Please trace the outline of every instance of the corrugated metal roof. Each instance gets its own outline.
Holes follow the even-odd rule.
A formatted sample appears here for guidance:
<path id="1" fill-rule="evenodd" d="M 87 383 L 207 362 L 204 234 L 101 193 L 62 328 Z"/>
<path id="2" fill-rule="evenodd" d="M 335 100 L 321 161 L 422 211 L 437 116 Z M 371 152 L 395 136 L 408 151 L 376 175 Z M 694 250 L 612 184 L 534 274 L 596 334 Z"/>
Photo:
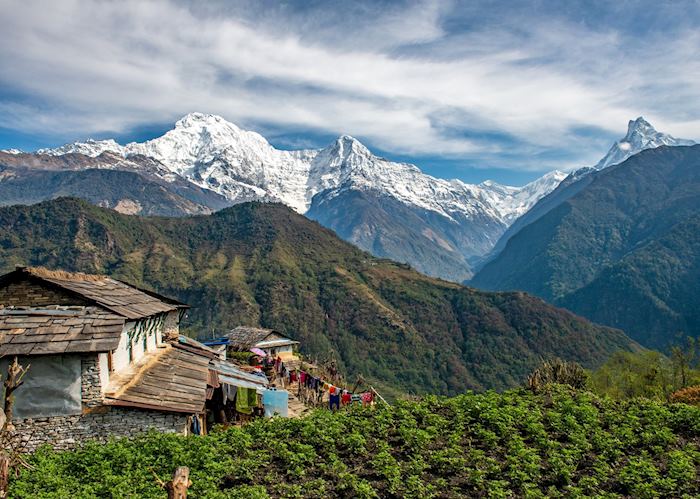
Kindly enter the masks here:
<path id="1" fill-rule="evenodd" d="M 237 386 L 244 386 L 253 388 L 262 386 L 266 386 L 270 383 L 265 376 L 245 372 L 230 362 L 218 360 L 214 360 L 212 363 L 218 373 L 220 382 L 230 384 Z"/>
<path id="2" fill-rule="evenodd" d="M 275 340 L 266 341 L 257 343 L 256 346 L 260 348 L 269 348 L 277 346 L 283 346 L 290 345 L 299 344 L 299 342 L 294 340 L 288 339 L 277 339 Z"/>

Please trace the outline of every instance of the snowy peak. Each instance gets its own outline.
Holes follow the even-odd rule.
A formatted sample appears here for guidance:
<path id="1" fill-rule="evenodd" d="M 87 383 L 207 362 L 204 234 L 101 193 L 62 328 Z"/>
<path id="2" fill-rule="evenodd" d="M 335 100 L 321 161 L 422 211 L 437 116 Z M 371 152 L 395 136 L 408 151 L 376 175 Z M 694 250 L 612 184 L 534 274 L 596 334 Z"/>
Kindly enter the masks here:
<path id="1" fill-rule="evenodd" d="M 363 145 L 360 141 L 349 135 L 342 135 L 336 139 L 336 141 L 330 146 L 335 154 L 344 161 L 346 161 L 354 155 L 361 156 L 368 159 L 372 154 L 367 147 Z"/>
<path id="2" fill-rule="evenodd" d="M 495 207 L 505 223 L 509 224 L 529 210 L 540 199 L 555 189 L 569 174 L 555 170 L 521 187 L 515 187 L 502 185 L 490 180 L 482 182 L 478 187 L 482 189 L 489 203 Z"/>
<path id="3" fill-rule="evenodd" d="M 179 119 L 175 124 L 175 128 L 182 128 L 205 127 L 214 126 L 212 127 L 221 126 L 239 130 L 237 126 L 230 122 L 226 121 L 223 117 L 216 115 L 197 112 L 192 112 Z"/>
<path id="4" fill-rule="evenodd" d="M 637 119 L 628 121 L 628 132 L 623 140 L 631 143 L 637 138 L 651 137 L 659 133 L 656 130 L 650 123 L 640 116 Z"/>
<path id="5" fill-rule="evenodd" d="M 664 145 L 671 146 L 678 146 L 693 145 L 695 142 L 691 140 L 679 139 L 667 134 L 657 131 L 650 123 L 640 116 L 637 119 L 629 121 L 627 133 L 625 137 L 615 143 L 607 153 L 594 168 L 598 170 L 623 162 L 628 158 L 644 150 L 659 147 Z"/>

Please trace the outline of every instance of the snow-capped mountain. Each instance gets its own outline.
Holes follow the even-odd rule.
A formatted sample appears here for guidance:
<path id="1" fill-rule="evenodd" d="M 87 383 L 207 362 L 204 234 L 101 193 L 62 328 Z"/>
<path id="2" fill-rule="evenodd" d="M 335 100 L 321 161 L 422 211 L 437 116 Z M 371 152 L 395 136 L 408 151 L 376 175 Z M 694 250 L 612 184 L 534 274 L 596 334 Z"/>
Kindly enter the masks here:
<path id="1" fill-rule="evenodd" d="M 500 185 L 489 180 L 477 186 L 460 181 L 439 179 L 425 174 L 415 165 L 393 162 L 374 155 L 359 141 L 347 135 L 341 136 L 325 149 L 289 151 L 276 149 L 257 132 L 243 130 L 219 116 L 192 112 L 176 122 L 174 129 L 155 139 L 123 146 L 112 140 L 90 140 L 65 145 L 58 148 L 38 150 L 37 154 L 58 155 L 77 153 L 95 157 L 107 151 L 127 157 L 141 155 L 156 159 L 172 171 L 202 187 L 208 188 L 235 202 L 257 198 L 279 200 L 302 214 L 309 210 L 314 195 L 329 189 L 369 189 L 379 191 L 409 205 L 433 211 L 450 219 L 455 212 L 467 215 L 482 211 L 503 222 L 519 216 L 543 195 L 552 190 L 566 176 L 560 172 L 553 172 L 521 188 Z"/>
<path id="2" fill-rule="evenodd" d="M 150 158 L 177 178 L 184 178 L 200 187 L 214 191 L 234 203 L 256 200 L 279 201 L 337 231 L 342 237 L 375 254 L 408 262 L 426 273 L 455 280 L 463 280 L 470 276 L 470 261 L 488 252 L 508 225 L 554 188 L 566 175 L 561 172 L 553 172 L 523 187 L 504 186 L 491 181 L 476 185 L 433 177 L 424 173 L 415 165 L 391 161 L 375 155 L 357 139 L 344 134 L 324 149 L 289 151 L 276 149 L 260 134 L 242 129 L 218 116 L 192 112 L 176 122 L 175 127 L 160 137 L 141 143 L 119 144 L 113 140 L 90 140 L 38 151 L 40 155 L 63 156 L 69 153 L 77 153 L 95 158 L 115 154 L 125 159 Z M 362 196 L 363 204 L 357 202 L 357 196 Z M 168 180 L 168 176 L 161 173 L 159 177 Z"/>
<path id="3" fill-rule="evenodd" d="M 695 141 L 684 139 L 679 139 L 665 133 L 659 132 L 648 122 L 641 116 L 636 119 L 629 121 L 627 133 L 624 138 L 614 143 L 608 152 L 594 167 L 596 171 L 622 162 L 628 158 L 644 150 L 659 147 L 663 145 L 672 146 L 685 146 L 694 145 Z"/>
<path id="4" fill-rule="evenodd" d="M 144 170 L 148 177 L 171 183 L 185 181 L 222 196 L 232 204 L 252 200 L 279 201 L 333 229 L 344 238 L 377 255 L 409 263 L 426 273 L 454 280 L 462 280 L 470 277 L 472 265 L 493 249 L 503 233 L 564 181 L 571 183 L 581 175 L 553 171 L 522 187 L 505 186 L 488 180 L 477 185 L 455 180 L 439 179 L 423 173 L 417 166 L 393 161 L 377 156 L 352 136 L 342 135 L 324 149 L 288 151 L 276 149 L 260 134 L 242 129 L 219 116 L 192 112 L 177 121 L 174 128 L 161 136 L 145 142 L 122 145 L 113 140 L 89 140 L 37 151 L 40 157 L 63 157 L 72 167 Z M 617 163 L 642 150 L 663 145 L 686 145 L 692 142 L 660 133 L 641 117 L 629 123 L 627 136 L 616 143 L 592 171 Z M 76 160 L 76 155 L 93 158 L 93 162 Z"/>

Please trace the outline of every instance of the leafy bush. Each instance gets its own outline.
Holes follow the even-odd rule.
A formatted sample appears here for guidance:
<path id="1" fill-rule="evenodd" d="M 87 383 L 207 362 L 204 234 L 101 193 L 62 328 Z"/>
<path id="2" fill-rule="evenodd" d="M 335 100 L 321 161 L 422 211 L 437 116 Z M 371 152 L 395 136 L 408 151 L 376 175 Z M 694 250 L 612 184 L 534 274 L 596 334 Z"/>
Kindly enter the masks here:
<path id="1" fill-rule="evenodd" d="M 541 395 L 525 390 L 498 393 L 467 394 L 451 398 L 429 397 L 413 402 L 401 402 L 391 407 L 357 408 L 333 413 L 321 409 L 302 419 L 258 420 L 244 427 L 217 431 L 201 438 L 151 433 L 132 440 L 119 440 L 104 444 L 89 444 L 73 452 L 56 452 L 44 447 L 28 459 L 31 466 L 11 481 L 11 498 L 165 497 L 152 474 L 166 480 L 177 465 L 190 466 L 193 484 L 190 496 L 207 498 L 280 497 L 328 498 L 333 497 L 569 497 L 592 496 L 617 497 L 697 497 L 700 493 L 697 469 L 700 464 L 700 407 L 642 399 L 618 401 L 555 385 Z"/>

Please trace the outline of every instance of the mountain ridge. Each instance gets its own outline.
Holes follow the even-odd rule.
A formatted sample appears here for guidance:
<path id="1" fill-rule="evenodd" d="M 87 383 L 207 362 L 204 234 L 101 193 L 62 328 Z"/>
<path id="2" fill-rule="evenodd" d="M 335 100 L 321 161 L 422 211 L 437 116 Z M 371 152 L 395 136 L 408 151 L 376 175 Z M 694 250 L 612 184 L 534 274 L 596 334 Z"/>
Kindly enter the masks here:
<path id="1" fill-rule="evenodd" d="M 506 227 L 567 176 L 564 172 L 554 171 L 522 187 L 505 186 L 489 181 L 478 184 L 467 184 L 457 179 L 447 180 L 425 174 L 416 165 L 391 161 L 374 154 L 358 140 L 348 135 L 341 135 L 325 148 L 290 151 L 276 149 L 260 134 L 242 129 L 219 116 L 191 112 L 176 122 L 175 127 L 159 137 L 140 143 L 119 144 L 113 140 L 75 142 L 53 149 L 37 150 L 37 157 L 62 157 L 72 154 L 83 154 L 94 159 L 113 154 L 129 162 L 138 157 L 149 158 L 161 167 L 157 174 L 165 179 L 180 178 L 225 197 L 231 204 L 256 200 L 279 201 L 339 231 L 349 241 L 375 254 L 407 262 L 425 273 L 459 282 L 471 276 L 471 262 L 490 250 Z M 406 250 L 395 244 L 379 244 L 378 241 L 397 241 L 400 234 L 410 234 L 415 238 L 414 251 Z M 345 214 L 358 221 L 373 221 L 342 230 L 347 224 Z M 358 197 L 386 202 L 351 203 L 343 206 L 344 201 Z M 406 226 L 405 218 L 421 219 L 420 228 Z M 365 213 L 349 213 L 350 207 L 369 211 Z"/>
<path id="2" fill-rule="evenodd" d="M 358 140 L 348 135 L 341 135 L 325 148 L 290 151 L 276 149 L 261 134 L 245 130 L 217 115 L 190 113 L 177 121 L 173 129 L 154 139 L 122 145 L 113 140 L 77 142 L 53 149 L 44 149 L 31 156 L 0 152 L 0 160 L 23 158 L 46 163 L 48 158 L 60 159 L 82 154 L 89 158 L 75 163 L 97 168 L 126 169 L 140 173 L 168 188 L 178 182 L 187 182 L 223 197 L 230 204 L 258 200 L 283 203 L 335 230 L 345 239 L 374 254 L 407 263 L 424 273 L 459 282 L 472 278 L 474 267 L 491 254 L 513 225 L 522 225 L 536 204 L 572 176 L 559 171 L 553 171 L 521 187 L 504 186 L 489 180 L 476 184 L 437 178 L 424 173 L 415 165 L 392 161 L 374 154 Z M 618 141 L 617 145 L 630 143 L 627 153 L 634 147 L 648 147 L 678 139 L 657 132 L 641 117 L 629 123 L 627 141 Z M 180 193 L 167 194 L 170 200 L 167 214 L 184 210 L 197 214 L 205 210 L 175 201 Z M 101 192 L 92 192 L 83 197 L 90 199 L 104 199 Z M 149 204 L 147 199 L 136 199 L 128 206 Z M 46 197 L 78 192 L 60 190 L 57 185 L 56 192 Z M 123 206 L 114 203 L 105 206 Z"/>
<path id="3" fill-rule="evenodd" d="M 565 188 L 581 187 L 538 219 L 524 227 L 509 240 L 501 253 L 483 267 L 469 283 L 490 290 L 522 289 L 602 323 L 625 330 L 632 338 L 651 348 L 667 348 L 685 334 L 696 335 L 700 322 L 697 312 L 700 276 L 700 244 L 696 231 L 700 217 L 700 145 L 688 146 L 663 146 L 643 151 L 619 164 L 588 174 L 584 179 Z"/>
<path id="4" fill-rule="evenodd" d="M 174 297 L 192 305 L 186 327 L 193 333 L 219 334 L 240 324 L 257 325 L 277 329 L 300 341 L 305 353 L 322 358 L 334 356 L 347 376 L 364 375 L 384 390 L 420 393 L 454 394 L 469 389 L 504 388 L 517 385 L 542 358 L 557 356 L 595 367 L 615 350 L 639 348 L 620 331 L 599 326 L 523 293 L 487 293 L 419 274 L 406 266 L 374 257 L 339 239 L 333 232 L 278 203 L 243 203 L 212 214 L 180 218 L 126 216 L 74 199 L 64 198 L 35 205 L 0 208 L 0 271 L 12 270 L 16 265 L 41 265 L 53 268 L 107 274 Z"/>
<path id="5" fill-rule="evenodd" d="M 650 123 L 641 116 L 629 121 L 626 135 L 614 143 L 606 154 L 595 166 L 579 168 L 573 171 L 552 190 L 539 198 L 537 202 L 511 224 L 504 232 L 489 253 L 477 262 L 476 269 L 477 273 L 487 264 L 501 253 L 510 239 L 526 226 L 534 222 L 565 201 L 579 192 L 587 186 L 592 179 L 588 174 L 622 163 L 630 157 L 643 151 L 663 146 L 687 146 L 696 144 L 693 140 L 680 139 L 656 130 Z"/>

